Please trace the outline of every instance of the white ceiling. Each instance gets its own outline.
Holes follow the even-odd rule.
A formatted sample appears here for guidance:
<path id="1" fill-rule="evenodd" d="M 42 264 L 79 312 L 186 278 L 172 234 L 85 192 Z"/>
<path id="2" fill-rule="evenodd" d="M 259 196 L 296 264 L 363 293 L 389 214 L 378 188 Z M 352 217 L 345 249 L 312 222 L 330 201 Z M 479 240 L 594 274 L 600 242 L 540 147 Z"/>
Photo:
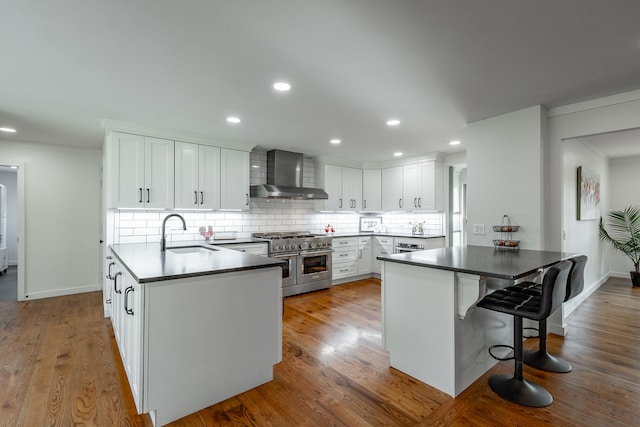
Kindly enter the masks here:
<path id="1" fill-rule="evenodd" d="M 406 155 L 465 150 L 466 142 L 452 149 L 447 142 L 462 136 L 467 123 L 538 104 L 553 107 L 640 88 L 640 0 L 314 0 L 228 1 L 122 0 L 100 1 L 72 0 L 3 1 L 0 19 L 0 126 L 16 126 L 18 133 L 0 135 L 4 139 L 100 147 L 103 134 L 99 119 L 107 118 L 230 141 L 244 141 L 270 148 L 280 148 L 363 161 L 385 160 L 400 150 Z M 281 78 L 294 85 L 290 94 L 275 93 L 270 85 Z M 230 113 L 242 117 L 242 124 L 233 126 L 224 120 Z M 399 118 L 403 123 L 395 129 L 384 125 L 388 118 Z M 339 137 L 344 143 L 332 147 L 327 141 Z"/>

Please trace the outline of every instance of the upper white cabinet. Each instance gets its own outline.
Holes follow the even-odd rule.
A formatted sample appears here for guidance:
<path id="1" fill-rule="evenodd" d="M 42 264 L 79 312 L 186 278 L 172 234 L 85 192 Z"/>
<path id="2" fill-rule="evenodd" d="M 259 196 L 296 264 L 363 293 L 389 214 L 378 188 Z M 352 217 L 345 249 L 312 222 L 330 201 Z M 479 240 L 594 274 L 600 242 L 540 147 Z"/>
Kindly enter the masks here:
<path id="1" fill-rule="evenodd" d="M 382 197 L 382 211 L 398 211 L 403 209 L 403 196 L 402 192 L 403 184 L 403 166 L 398 166 L 396 167 L 386 168 L 382 169 L 381 175 Z"/>
<path id="2" fill-rule="evenodd" d="M 106 143 L 106 148 L 110 182 L 107 183 L 109 190 L 108 206 L 112 208 L 174 208 L 174 141 L 127 134 L 116 132 L 112 132 Z"/>
<path id="3" fill-rule="evenodd" d="M 374 212 L 382 211 L 382 186 L 381 169 L 366 169 L 362 171 L 363 182 L 362 189 L 362 207 L 361 211 Z"/>
<path id="4" fill-rule="evenodd" d="M 444 167 L 442 163 L 432 161 L 430 162 L 423 162 L 418 164 L 418 195 L 417 206 L 418 210 L 427 211 L 444 211 Z"/>
<path id="5" fill-rule="evenodd" d="M 220 195 L 220 209 L 249 210 L 249 190 L 250 184 L 249 180 L 250 156 L 249 152 L 222 148 L 220 150 L 220 180 L 221 184 Z"/>
<path id="6" fill-rule="evenodd" d="M 175 209 L 220 209 L 220 148 L 176 141 L 175 146 Z"/>
<path id="7" fill-rule="evenodd" d="M 327 200 L 318 201 L 316 205 L 316 209 L 330 211 L 362 211 L 362 191 L 363 177 L 361 169 L 325 164 L 316 168 L 318 179 L 318 185 L 322 187 L 327 193 L 329 197 Z"/>
<path id="8" fill-rule="evenodd" d="M 348 167 L 342 167 L 342 210 L 354 211 L 358 211 L 362 210 L 362 189 L 363 179 L 362 170 Z"/>
<path id="9" fill-rule="evenodd" d="M 404 211 L 443 211 L 443 165 L 439 162 L 429 161 L 404 165 L 401 168 L 401 202 L 394 207 L 396 211 L 400 205 L 400 209 Z M 390 183 L 389 188 L 397 193 L 397 168 L 392 168 L 394 173 L 392 181 L 396 187 L 394 188 Z M 383 178 L 383 196 L 385 196 L 385 187 Z M 394 200 L 390 199 L 389 204 Z"/>

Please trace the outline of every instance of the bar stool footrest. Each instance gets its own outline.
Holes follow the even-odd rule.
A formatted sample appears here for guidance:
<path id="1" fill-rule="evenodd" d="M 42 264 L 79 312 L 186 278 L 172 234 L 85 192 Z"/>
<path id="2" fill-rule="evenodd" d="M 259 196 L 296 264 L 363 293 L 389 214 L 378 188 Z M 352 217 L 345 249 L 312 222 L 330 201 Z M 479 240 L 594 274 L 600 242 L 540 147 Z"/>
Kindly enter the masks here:
<path id="1" fill-rule="evenodd" d="M 507 348 L 511 350 L 513 353 L 514 347 L 512 346 L 506 345 L 502 345 L 498 344 L 500 345 L 493 345 L 488 348 L 488 351 L 491 357 L 495 359 L 495 360 L 502 361 L 514 360 L 515 356 L 505 357 L 499 357 L 493 354 L 493 349 L 500 348 Z"/>
<path id="2" fill-rule="evenodd" d="M 523 327 L 523 332 L 526 330 L 531 330 L 536 332 L 536 335 L 524 335 L 523 333 L 523 338 L 527 339 L 534 338 L 539 338 L 539 329 L 534 327 Z"/>
<path id="3" fill-rule="evenodd" d="M 495 375 L 489 378 L 489 385 L 494 392 L 503 398 L 512 402 L 531 407 L 543 407 L 548 406 L 553 402 L 553 398 L 549 392 L 541 386 L 533 382 L 522 379 L 518 379 L 509 375 Z"/>

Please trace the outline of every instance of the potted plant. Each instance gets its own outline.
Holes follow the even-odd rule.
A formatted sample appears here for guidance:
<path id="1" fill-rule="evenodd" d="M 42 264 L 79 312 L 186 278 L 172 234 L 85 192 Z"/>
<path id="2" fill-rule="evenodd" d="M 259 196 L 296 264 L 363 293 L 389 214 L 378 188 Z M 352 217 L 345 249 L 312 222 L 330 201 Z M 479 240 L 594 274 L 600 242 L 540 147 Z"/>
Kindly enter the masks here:
<path id="1" fill-rule="evenodd" d="M 629 258 L 630 258 L 634 266 L 635 270 L 630 272 L 632 282 L 634 286 L 640 286 L 640 207 L 636 206 L 630 206 L 621 211 L 612 211 L 607 214 L 607 225 L 609 232 L 604 228 L 602 216 L 600 219 L 599 230 L 600 239 L 610 244 Z"/>

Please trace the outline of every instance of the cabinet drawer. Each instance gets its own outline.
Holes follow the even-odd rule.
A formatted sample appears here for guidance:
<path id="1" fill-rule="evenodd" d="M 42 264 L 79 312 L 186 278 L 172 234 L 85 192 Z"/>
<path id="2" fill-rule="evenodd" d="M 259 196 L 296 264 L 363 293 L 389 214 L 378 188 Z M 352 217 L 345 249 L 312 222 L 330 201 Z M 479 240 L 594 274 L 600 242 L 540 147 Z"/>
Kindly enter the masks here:
<path id="1" fill-rule="evenodd" d="M 334 264 L 333 267 L 332 278 L 337 279 L 344 278 L 357 275 L 358 273 L 357 262 L 352 262 L 350 263 L 344 263 Z"/>
<path id="2" fill-rule="evenodd" d="M 342 249 L 334 250 L 333 257 L 333 263 L 337 263 L 357 260 L 358 254 L 358 250 L 355 248 L 344 248 Z"/>
<path id="3" fill-rule="evenodd" d="M 358 243 L 360 247 L 362 247 L 370 244 L 371 242 L 371 237 L 359 237 L 358 239 Z"/>
<path id="4" fill-rule="evenodd" d="M 332 240 L 332 244 L 334 249 L 338 248 L 354 246 L 357 246 L 357 238 L 355 237 L 352 237 L 348 238 L 335 238 Z"/>

